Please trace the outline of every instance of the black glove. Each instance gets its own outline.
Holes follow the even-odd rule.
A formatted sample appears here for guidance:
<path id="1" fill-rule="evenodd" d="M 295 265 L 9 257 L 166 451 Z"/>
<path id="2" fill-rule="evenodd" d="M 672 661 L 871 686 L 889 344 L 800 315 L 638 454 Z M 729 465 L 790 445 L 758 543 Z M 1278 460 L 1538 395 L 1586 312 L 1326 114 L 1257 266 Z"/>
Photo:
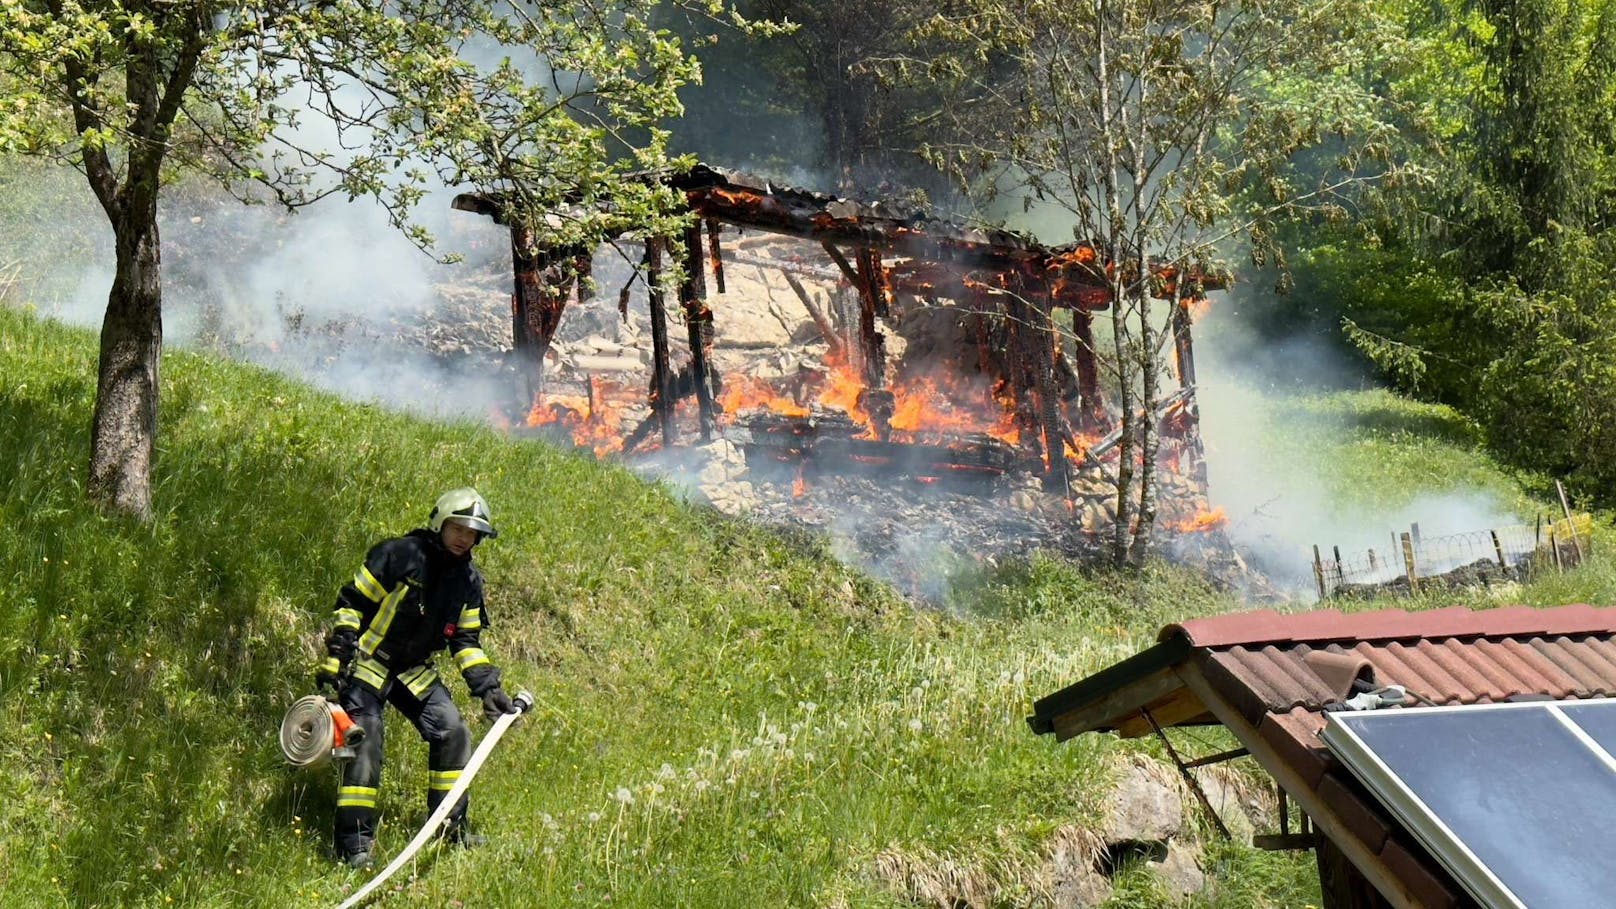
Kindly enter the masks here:
<path id="1" fill-rule="evenodd" d="M 512 700 L 501 687 L 497 686 L 482 694 L 482 700 L 485 718 L 491 723 L 497 721 L 500 716 L 504 714 L 517 712 L 518 708 Z"/>
<path id="2" fill-rule="evenodd" d="M 358 633 L 351 628 L 335 629 L 327 635 L 325 645 L 328 655 L 335 658 L 341 665 L 346 666 L 353 659 L 357 645 Z"/>

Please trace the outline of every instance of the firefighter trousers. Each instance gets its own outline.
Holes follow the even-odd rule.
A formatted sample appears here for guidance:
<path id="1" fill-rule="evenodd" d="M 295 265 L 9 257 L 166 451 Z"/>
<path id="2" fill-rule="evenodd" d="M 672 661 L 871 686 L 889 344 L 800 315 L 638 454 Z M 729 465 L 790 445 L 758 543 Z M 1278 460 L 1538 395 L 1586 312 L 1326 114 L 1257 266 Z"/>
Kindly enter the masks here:
<path id="1" fill-rule="evenodd" d="M 344 709 L 365 732 L 354 758 L 345 764 L 335 812 L 334 844 L 339 857 L 370 849 L 376 833 L 376 803 L 383 762 L 383 710 L 389 702 L 412 723 L 428 746 L 429 779 L 427 793 L 427 815 L 436 810 L 458 779 L 472 752 L 470 733 L 447 688 L 437 679 L 417 696 L 395 676 L 389 676 L 379 692 L 362 682 L 353 681 L 344 688 L 339 699 Z M 452 834 L 459 832 L 466 819 L 467 804 L 464 795 L 450 814 L 445 829 Z"/>

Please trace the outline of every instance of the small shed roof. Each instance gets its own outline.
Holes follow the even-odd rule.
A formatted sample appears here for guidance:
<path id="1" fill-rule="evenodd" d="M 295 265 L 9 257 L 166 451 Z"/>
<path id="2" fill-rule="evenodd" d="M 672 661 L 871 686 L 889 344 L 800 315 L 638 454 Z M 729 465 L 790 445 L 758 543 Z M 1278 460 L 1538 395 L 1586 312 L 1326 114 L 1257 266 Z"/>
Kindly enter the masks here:
<path id="1" fill-rule="evenodd" d="M 1353 679 L 1363 678 L 1377 686 L 1399 685 L 1438 704 L 1470 704 L 1533 698 L 1573 699 L 1616 694 L 1616 609 L 1574 605 L 1546 609 L 1523 607 L 1349 613 L 1329 609 L 1290 614 L 1265 610 L 1192 620 L 1164 627 L 1155 646 L 1037 701 L 1028 722 L 1035 732 L 1053 734 L 1062 740 L 1089 731 L 1115 731 L 1125 737 L 1149 734 L 1152 720 L 1161 725 L 1225 725 L 1394 906 L 1467 906 L 1457 885 L 1326 750 L 1318 737 L 1326 707 L 1350 697 Z"/>

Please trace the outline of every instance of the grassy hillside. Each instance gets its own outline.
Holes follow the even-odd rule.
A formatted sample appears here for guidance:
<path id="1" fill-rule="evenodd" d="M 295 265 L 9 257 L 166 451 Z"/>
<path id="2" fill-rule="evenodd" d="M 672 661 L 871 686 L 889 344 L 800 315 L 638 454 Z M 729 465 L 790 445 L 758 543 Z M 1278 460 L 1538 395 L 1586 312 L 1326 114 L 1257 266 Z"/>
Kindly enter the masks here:
<path id="1" fill-rule="evenodd" d="M 502 535 L 478 553 L 490 590 L 488 643 L 513 688 L 531 688 L 540 707 L 509 735 L 474 787 L 473 816 L 492 840 L 484 850 L 435 854 L 381 906 L 911 906 L 874 869 L 881 854 L 956 866 L 994 881 L 1003 905 L 1039 905 L 1038 871 L 1053 830 L 1099 816 L 1101 785 L 1119 755 L 1151 746 L 1089 735 L 1062 745 L 1027 732 L 1029 702 L 1136 651 L 1167 621 L 1236 608 L 1192 577 L 1163 569 L 1130 584 L 1038 560 L 963 585 L 950 612 L 916 609 L 804 540 L 790 540 L 683 505 L 673 494 L 623 472 L 475 427 L 433 424 L 318 394 L 266 373 L 183 352 L 166 355 L 155 522 L 139 525 L 85 508 L 82 491 L 96 347 L 92 336 L 0 308 L 0 462 L 15 466 L 0 474 L 0 596 L 11 620 L 0 630 L 0 743 L 12 797 L 0 802 L 0 873 L 9 906 L 325 906 L 365 878 L 336 868 L 324 856 L 335 785 L 330 773 L 294 774 L 282 767 L 274 732 L 289 701 L 309 691 L 318 635 L 336 590 L 373 541 L 416 525 L 439 490 L 471 482 L 490 500 Z M 1300 906 L 1317 900 L 1310 860 L 1222 846 L 1208 856 L 1224 884 L 1198 906 Z M 402 719 L 391 715 L 382 796 L 384 857 L 404 846 L 420 819 L 425 750 Z M 1531 602 L 1611 601 L 1612 570 L 1602 561 L 1593 572 L 1516 592 Z M 1474 457 L 1464 439 L 1423 434 L 1410 458 Z M 1148 878 L 1123 876 L 1113 906 L 1160 905 Z"/>

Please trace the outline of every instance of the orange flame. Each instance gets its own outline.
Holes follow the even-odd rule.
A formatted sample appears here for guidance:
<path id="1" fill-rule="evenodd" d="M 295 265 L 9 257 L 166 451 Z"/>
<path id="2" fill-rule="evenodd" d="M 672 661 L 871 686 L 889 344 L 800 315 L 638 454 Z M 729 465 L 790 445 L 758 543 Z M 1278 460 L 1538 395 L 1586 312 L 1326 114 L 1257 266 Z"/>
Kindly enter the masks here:
<path id="1" fill-rule="evenodd" d="M 747 411 L 765 410 L 785 416 L 806 417 L 810 412 L 808 408 L 782 394 L 762 379 L 745 375 L 726 377 L 723 392 L 718 402 L 726 414 L 736 414 Z"/>
<path id="2" fill-rule="evenodd" d="M 1225 512 L 1222 506 L 1208 511 L 1202 511 L 1190 518 L 1182 521 L 1172 522 L 1167 522 L 1167 526 L 1171 529 L 1183 533 L 1191 533 L 1204 532 L 1225 526 L 1228 522 Z"/>
<path id="3" fill-rule="evenodd" d="M 586 396 L 549 394 L 536 401 L 525 419 L 525 424 L 530 427 L 557 425 L 567 430 L 577 445 L 590 448 L 599 458 L 620 450 L 622 443 L 622 429 L 623 415 L 620 408 L 611 402 L 602 383 L 591 376 L 590 394 Z"/>

